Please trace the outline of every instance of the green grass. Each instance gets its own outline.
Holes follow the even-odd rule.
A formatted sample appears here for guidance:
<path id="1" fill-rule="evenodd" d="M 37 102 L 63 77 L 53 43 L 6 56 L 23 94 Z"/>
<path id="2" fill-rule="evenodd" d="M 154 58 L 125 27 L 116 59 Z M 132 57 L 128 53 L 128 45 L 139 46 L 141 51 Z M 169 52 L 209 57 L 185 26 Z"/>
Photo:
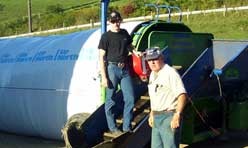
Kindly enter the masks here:
<path id="1" fill-rule="evenodd" d="M 244 10 L 246 11 L 235 11 L 229 12 L 224 16 L 223 17 L 223 13 L 215 13 L 203 15 L 204 14 L 198 15 L 191 15 L 188 20 L 184 16 L 183 22 L 190 27 L 193 31 L 194 32 L 209 32 L 213 34 L 214 34 L 215 38 L 218 39 L 233 39 L 248 40 L 248 10 Z"/>
<path id="2" fill-rule="evenodd" d="M 223 16 L 223 13 L 214 13 L 203 15 L 204 14 L 194 15 L 190 15 L 188 20 L 186 16 L 183 16 L 183 22 L 191 28 L 195 32 L 204 32 L 213 33 L 216 39 L 241 39 L 248 40 L 248 9 L 243 11 L 233 11 L 227 12 L 225 16 Z M 0 22 L 4 22 L 13 20 L 27 16 L 27 0 L 1 0 L 0 3 L 5 6 L 3 10 L 4 11 L 0 11 Z M 81 6 L 90 2 L 96 2 L 99 6 L 101 1 L 93 0 L 32 0 L 32 14 L 44 14 L 46 10 L 47 6 L 52 5 L 61 4 L 65 10 L 66 9 L 77 6 Z M 108 5 L 113 8 L 115 5 L 121 6 L 125 3 L 131 2 L 131 0 L 115 0 Z M 80 30 L 75 30 L 65 31 L 54 33 L 52 34 L 63 34 L 78 31 Z M 151 3 L 155 0 L 146 0 L 146 3 Z"/>
<path id="3" fill-rule="evenodd" d="M 188 20 L 187 20 L 186 16 L 183 16 L 183 18 L 182 22 L 191 28 L 193 32 L 211 33 L 214 35 L 215 39 L 229 39 L 244 40 L 248 40 L 248 10 L 244 11 L 233 11 L 229 12 L 224 16 L 223 17 L 223 13 L 214 13 L 203 15 L 204 14 L 195 15 L 191 15 Z M 73 30 L 71 31 L 65 33 L 67 33 L 77 31 L 79 30 Z"/>
<path id="4" fill-rule="evenodd" d="M 194 15 L 190 15 L 189 19 L 187 20 L 186 16 L 183 16 L 183 18 L 182 22 L 191 28 L 193 32 L 211 33 L 214 35 L 215 39 L 229 39 L 244 40 L 248 40 L 248 10 L 244 11 L 235 11 L 229 12 L 224 16 L 223 17 L 223 13 L 215 13 L 203 15 L 204 14 Z M 90 28 L 83 28 L 81 29 L 76 29 L 64 31 L 53 33 L 51 34 L 65 34 L 78 31 L 81 31 Z M 172 18 L 173 20 L 177 20 L 177 18 Z M 50 34 L 46 34 L 44 35 L 48 35 Z M 166 18 L 161 18 L 164 19 Z"/>
<path id="5" fill-rule="evenodd" d="M 0 3 L 4 5 L 5 6 L 3 11 L 0 11 L 0 21 L 5 21 L 11 19 L 15 19 L 19 17 L 22 17 L 27 16 L 27 0 L 1 0 Z M 45 13 L 47 6 L 52 5 L 60 4 L 62 5 L 64 9 L 69 8 L 73 6 L 79 6 L 92 1 L 97 1 L 95 0 L 31 0 L 32 4 L 32 13 L 34 14 Z M 100 1 L 99 2 L 100 4 Z"/>

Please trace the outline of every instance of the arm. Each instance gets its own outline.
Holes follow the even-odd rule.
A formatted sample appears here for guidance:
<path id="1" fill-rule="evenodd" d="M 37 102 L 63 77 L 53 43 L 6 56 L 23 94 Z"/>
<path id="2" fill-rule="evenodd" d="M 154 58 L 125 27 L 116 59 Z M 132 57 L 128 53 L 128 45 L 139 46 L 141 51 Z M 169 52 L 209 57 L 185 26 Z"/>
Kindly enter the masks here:
<path id="1" fill-rule="evenodd" d="M 178 103 L 176 111 L 175 115 L 176 114 L 178 115 L 181 114 L 183 111 L 187 101 L 187 97 L 185 93 L 181 94 L 180 94 L 178 98 Z"/>
<path id="2" fill-rule="evenodd" d="M 142 56 L 142 52 L 138 51 L 131 43 L 128 48 L 132 50 L 129 50 L 130 52 L 134 54 L 138 57 Z"/>
<path id="3" fill-rule="evenodd" d="M 178 97 L 178 102 L 176 111 L 174 115 L 173 116 L 171 123 L 171 128 L 174 129 L 179 127 L 180 125 L 180 121 L 182 113 L 187 102 L 187 96 L 184 92 L 182 95 L 181 93 Z"/>
<path id="4" fill-rule="evenodd" d="M 151 111 L 149 115 L 149 117 L 148 122 L 150 127 L 153 127 L 153 123 L 154 117 L 153 116 L 153 112 Z"/>
<path id="5" fill-rule="evenodd" d="M 102 49 L 99 49 L 99 56 L 100 64 L 101 78 L 101 83 L 103 87 L 108 87 L 108 82 L 106 69 L 106 65 L 105 61 L 106 51 Z"/>

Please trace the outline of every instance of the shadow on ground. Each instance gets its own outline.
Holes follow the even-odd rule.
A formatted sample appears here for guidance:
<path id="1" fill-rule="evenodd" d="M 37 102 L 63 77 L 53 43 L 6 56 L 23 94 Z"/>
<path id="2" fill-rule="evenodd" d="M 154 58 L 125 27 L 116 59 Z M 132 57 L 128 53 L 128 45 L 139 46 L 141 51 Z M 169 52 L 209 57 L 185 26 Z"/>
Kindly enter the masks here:
<path id="1" fill-rule="evenodd" d="M 36 137 L 24 136 L 18 135 L 2 132 L 0 132 L 0 148 L 63 148 L 64 146 L 64 142 L 62 141 L 50 140 Z"/>
<path id="2" fill-rule="evenodd" d="M 196 143 L 187 146 L 181 147 L 184 148 L 248 148 L 248 131 L 231 131 L 233 132 L 229 132 L 224 135 L 210 139 L 208 139 L 208 140 Z"/>
<path id="3" fill-rule="evenodd" d="M 9 134 L 11 133 L 0 132 L 0 148 L 51 148 L 65 148 L 65 145 L 63 141 L 59 141 L 44 139 L 36 137 L 23 136 L 19 135 Z M 180 148 L 248 148 L 248 131 L 244 131 L 240 132 L 241 131 L 235 132 L 230 132 L 225 135 L 226 136 L 218 137 L 189 145 L 180 145 Z"/>

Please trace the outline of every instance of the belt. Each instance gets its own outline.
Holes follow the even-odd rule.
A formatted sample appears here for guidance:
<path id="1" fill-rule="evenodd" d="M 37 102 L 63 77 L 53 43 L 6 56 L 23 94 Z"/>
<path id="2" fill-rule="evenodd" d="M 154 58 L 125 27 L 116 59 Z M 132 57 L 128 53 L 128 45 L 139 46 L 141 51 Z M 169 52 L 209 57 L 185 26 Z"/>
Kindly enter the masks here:
<path id="1" fill-rule="evenodd" d="M 118 66 L 120 68 L 126 67 L 124 66 L 126 65 L 125 62 L 114 62 L 108 61 L 108 64 L 112 64 Z"/>
<path id="2" fill-rule="evenodd" d="M 158 115 L 166 113 L 173 113 L 177 110 L 174 109 L 172 110 L 167 110 L 157 111 L 153 111 L 151 112 L 155 115 Z"/>

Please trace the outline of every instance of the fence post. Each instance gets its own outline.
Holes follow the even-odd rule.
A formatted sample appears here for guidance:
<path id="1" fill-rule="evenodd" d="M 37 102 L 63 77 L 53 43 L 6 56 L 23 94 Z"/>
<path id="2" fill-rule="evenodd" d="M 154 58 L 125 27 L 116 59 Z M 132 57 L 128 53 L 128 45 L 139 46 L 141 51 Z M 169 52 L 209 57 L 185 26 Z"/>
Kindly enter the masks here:
<path id="1" fill-rule="evenodd" d="M 154 16 L 153 11 L 149 12 L 151 13 L 151 19 L 154 20 L 155 18 L 155 14 Z"/>
<path id="2" fill-rule="evenodd" d="M 225 17 L 226 15 L 227 9 L 225 5 L 224 6 L 223 16 Z"/>
<path id="3" fill-rule="evenodd" d="M 29 0 L 27 1 L 28 5 L 28 29 L 29 33 L 31 33 L 33 28 L 32 27 L 32 7 L 31 0 Z"/>
<path id="4" fill-rule="evenodd" d="M 189 19 L 190 12 L 188 7 L 187 12 L 187 22 Z"/>
<path id="5" fill-rule="evenodd" d="M 91 28 L 94 28 L 94 24 L 93 19 L 90 19 Z"/>

